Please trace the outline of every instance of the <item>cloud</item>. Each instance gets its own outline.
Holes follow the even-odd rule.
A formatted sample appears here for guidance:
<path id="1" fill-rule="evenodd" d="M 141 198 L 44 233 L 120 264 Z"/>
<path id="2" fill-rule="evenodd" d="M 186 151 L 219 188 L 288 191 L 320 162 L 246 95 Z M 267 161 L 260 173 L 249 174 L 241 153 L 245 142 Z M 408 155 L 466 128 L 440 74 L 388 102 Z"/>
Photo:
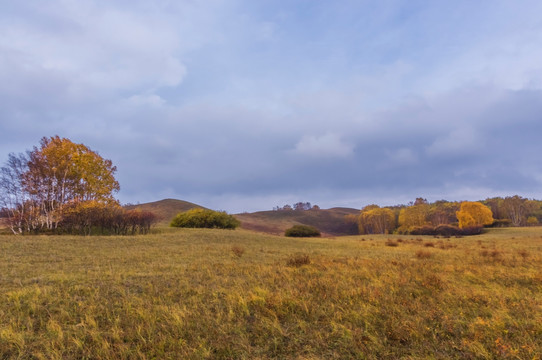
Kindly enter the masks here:
<path id="1" fill-rule="evenodd" d="M 459 129 L 455 129 L 445 136 L 438 137 L 432 144 L 427 147 L 426 151 L 429 156 L 444 156 L 467 155 L 472 153 L 483 147 L 483 137 L 476 133 L 476 131 L 472 128 L 467 126 Z"/>
<path id="2" fill-rule="evenodd" d="M 302 137 L 300 141 L 296 144 L 294 152 L 300 155 L 305 155 L 311 157 L 333 158 L 338 157 L 346 157 L 352 154 L 354 149 L 352 145 L 344 142 L 337 134 L 330 133 L 320 136 L 314 136 L 306 135 Z"/>
<path id="3" fill-rule="evenodd" d="M 415 164 L 420 160 L 416 154 L 412 149 L 408 148 L 400 148 L 398 149 L 390 150 L 386 151 L 389 159 L 392 164 L 396 164 L 409 165 Z"/>
<path id="4" fill-rule="evenodd" d="M 292 2 L 204 1 L 106 2 L 61 0 L 45 4 L 37 2 L 13 2 L 0 5 L 0 155 L 32 148 L 41 137 L 57 134 L 88 145 L 117 164 L 121 202 L 151 201 L 171 196 L 226 210 L 265 209 L 288 202 L 309 201 L 325 206 L 405 203 L 420 195 L 428 198 L 477 197 L 504 191 L 542 197 L 541 166 L 539 161 L 542 105 L 541 27 L 538 14 L 542 9 L 540 2 L 528 0 L 524 7 L 502 0 L 474 3 L 462 0 L 447 4 L 432 2 L 417 7 L 409 3 L 357 2 Z"/>

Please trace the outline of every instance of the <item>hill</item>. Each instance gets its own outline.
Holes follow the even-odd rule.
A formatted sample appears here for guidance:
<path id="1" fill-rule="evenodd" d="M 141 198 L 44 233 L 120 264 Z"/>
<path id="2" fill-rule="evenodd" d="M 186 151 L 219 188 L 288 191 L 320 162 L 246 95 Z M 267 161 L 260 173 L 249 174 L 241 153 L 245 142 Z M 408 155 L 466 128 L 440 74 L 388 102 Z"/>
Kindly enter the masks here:
<path id="1" fill-rule="evenodd" d="M 139 209 L 145 211 L 150 211 L 154 213 L 158 216 L 160 223 L 164 224 L 168 224 L 172 220 L 174 216 L 181 212 L 187 211 L 194 208 L 205 208 L 201 206 L 190 202 L 174 199 L 163 199 L 163 200 L 141 204 L 124 206 L 127 210 L 135 209 Z"/>
<path id="2" fill-rule="evenodd" d="M 273 234 L 283 234 L 286 229 L 294 225 L 299 224 L 314 226 L 320 230 L 324 236 L 348 235 L 357 234 L 357 225 L 347 221 L 346 215 L 358 215 L 360 210 L 348 208 L 330 208 L 332 209 L 290 210 L 268 211 L 263 211 L 252 213 L 244 213 L 235 215 L 241 222 L 241 227 L 250 230 Z"/>

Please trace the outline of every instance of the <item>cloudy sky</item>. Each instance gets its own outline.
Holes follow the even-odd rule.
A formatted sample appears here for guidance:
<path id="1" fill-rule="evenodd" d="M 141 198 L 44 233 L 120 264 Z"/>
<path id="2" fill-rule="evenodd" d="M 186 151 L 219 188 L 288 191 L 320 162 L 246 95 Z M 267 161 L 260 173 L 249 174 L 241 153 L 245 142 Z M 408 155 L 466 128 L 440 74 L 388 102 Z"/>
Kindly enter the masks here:
<path id="1" fill-rule="evenodd" d="M 118 197 L 124 204 L 176 198 L 232 212 L 261 210 L 299 201 L 309 201 L 322 207 L 345 206 L 359 208 L 370 203 L 385 205 L 406 203 L 421 195 L 429 199 L 472 200 L 516 194 L 542 199 L 542 2 L 538 0 L 466 0 L 444 1 L 422 0 L 170 0 L 140 1 L 30 0 L 0 2 L 0 161 L 5 162 L 8 154 L 32 148 L 44 136 L 58 135 L 89 146 L 114 162 L 121 187 Z"/>

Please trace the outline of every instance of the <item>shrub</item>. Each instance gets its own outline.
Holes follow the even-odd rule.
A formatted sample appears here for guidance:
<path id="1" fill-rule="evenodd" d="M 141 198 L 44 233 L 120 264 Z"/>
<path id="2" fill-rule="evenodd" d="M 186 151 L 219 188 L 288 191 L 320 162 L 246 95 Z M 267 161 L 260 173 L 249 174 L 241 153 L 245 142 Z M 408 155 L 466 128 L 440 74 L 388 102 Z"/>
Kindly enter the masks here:
<path id="1" fill-rule="evenodd" d="M 196 228 L 210 228 L 231 229 L 236 229 L 241 223 L 232 215 L 230 215 L 225 212 L 222 212 L 204 209 L 192 209 L 188 211 L 180 213 L 173 219 L 170 225 L 173 227 Z"/>
<path id="2" fill-rule="evenodd" d="M 285 231 L 285 236 L 290 237 L 317 237 L 321 235 L 319 230 L 314 227 L 306 225 L 295 225 Z"/>
<path id="3" fill-rule="evenodd" d="M 452 225 L 448 225 L 440 225 L 435 227 L 431 226 L 424 226 L 413 228 L 410 232 L 411 235 L 431 235 L 436 236 L 441 235 L 445 237 L 455 236 L 474 235 L 480 234 L 483 230 L 483 226 L 472 226 L 461 228 Z"/>
<path id="4" fill-rule="evenodd" d="M 512 221 L 509 219 L 495 219 L 493 223 L 490 227 L 509 227 L 512 225 Z"/>
<path id="5" fill-rule="evenodd" d="M 118 205 L 116 202 L 110 203 L 105 203 L 94 201 L 87 201 L 83 202 L 74 202 L 67 205 L 63 208 L 63 213 L 56 232 L 72 234 L 90 235 L 92 234 L 101 235 L 114 234 L 119 235 L 138 234 L 146 234 L 157 221 L 156 215 L 152 212 L 137 210 L 126 210 Z"/>

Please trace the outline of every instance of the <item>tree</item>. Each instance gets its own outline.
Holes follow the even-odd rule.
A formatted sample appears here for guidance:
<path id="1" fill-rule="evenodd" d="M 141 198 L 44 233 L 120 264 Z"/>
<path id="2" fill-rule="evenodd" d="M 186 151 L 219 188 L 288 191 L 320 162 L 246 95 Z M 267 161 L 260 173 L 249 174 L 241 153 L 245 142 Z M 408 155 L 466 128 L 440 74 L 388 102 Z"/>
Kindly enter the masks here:
<path id="1" fill-rule="evenodd" d="M 460 210 L 456 213 L 459 223 L 460 228 L 483 226 L 492 224 L 494 220 L 492 214 L 491 210 L 486 206 L 479 202 L 470 202 L 466 201 L 461 203 Z"/>
<path id="2" fill-rule="evenodd" d="M 418 201 L 425 199 L 418 198 L 414 204 L 415 205 L 404 208 L 400 210 L 398 221 L 400 226 L 400 230 L 407 232 L 412 229 L 416 227 L 420 227 L 428 224 L 428 217 L 430 209 L 429 204 L 425 201 Z"/>
<path id="3" fill-rule="evenodd" d="M 5 165 L 0 170 L 0 205 L 5 218 L 9 227 L 13 233 L 22 233 L 28 226 L 27 221 L 29 217 L 27 213 L 29 204 L 28 199 L 28 195 L 22 181 L 23 176 L 28 170 L 26 154 L 8 154 L 8 160 Z"/>
<path id="4" fill-rule="evenodd" d="M 396 227 L 395 214 L 391 209 L 385 208 L 380 208 L 376 205 L 369 205 L 364 208 L 359 216 L 358 221 L 359 229 L 361 234 L 383 234 L 391 232 Z"/>
<path id="5" fill-rule="evenodd" d="M 303 203 L 305 202 L 299 202 L 293 205 L 293 209 L 299 211 L 303 211 L 311 209 L 311 203 L 309 202 Z"/>
<path id="6" fill-rule="evenodd" d="M 525 225 L 528 216 L 531 212 L 536 211 L 539 206 L 540 205 L 535 202 L 527 199 L 517 195 L 513 196 L 507 197 L 502 201 L 502 206 L 513 226 L 520 226 Z"/>
<path id="7" fill-rule="evenodd" d="M 56 229 L 62 219 L 64 207 L 69 204 L 91 201 L 95 201 L 103 203 L 117 203 L 112 194 L 118 191 L 120 187 L 114 176 L 116 169 L 110 160 L 103 159 L 100 155 L 84 145 L 74 143 L 68 139 L 55 136 L 49 138 L 45 137 L 41 139 L 40 146 L 25 154 L 14 155 L 10 154 L 6 166 L 2 168 L 0 185 L 3 204 L 11 214 L 12 231 L 16 233 L 44 229 Z"/>

